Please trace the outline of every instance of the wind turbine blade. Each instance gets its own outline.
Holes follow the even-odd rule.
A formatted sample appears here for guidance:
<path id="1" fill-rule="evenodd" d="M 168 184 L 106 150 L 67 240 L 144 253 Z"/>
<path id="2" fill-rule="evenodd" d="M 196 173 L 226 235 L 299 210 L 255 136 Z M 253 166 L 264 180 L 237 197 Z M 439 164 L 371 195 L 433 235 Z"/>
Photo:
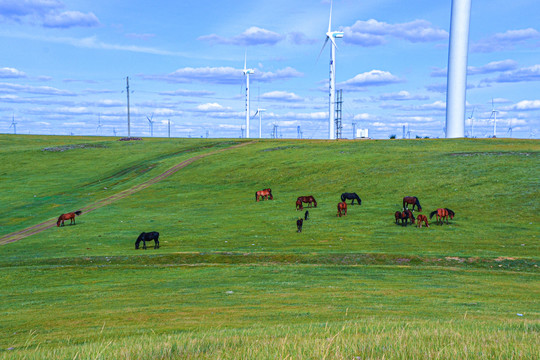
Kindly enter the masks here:
<path id="1" fill-rule="evenodd" d="M 331 27 L 332 11 L 332 5 L 333 1 L 331 0 L 331 4 L 330 11 L 329 19 L 328 32 L 331 32 Z"/>
<path id="2" fill-rule="evenodd" d="M 323 45 L 319 54 L 317 58 L 317 62 L 318 61 L 327 43 L 329 39 L 329 37 L 327 36 Z"/>
<path id="3" fill-rule="evenodd" d="M 334 38 L 333 36 L 329 36 L 330 39 L 332 43 L 336 49 L 338 48 Z"/>

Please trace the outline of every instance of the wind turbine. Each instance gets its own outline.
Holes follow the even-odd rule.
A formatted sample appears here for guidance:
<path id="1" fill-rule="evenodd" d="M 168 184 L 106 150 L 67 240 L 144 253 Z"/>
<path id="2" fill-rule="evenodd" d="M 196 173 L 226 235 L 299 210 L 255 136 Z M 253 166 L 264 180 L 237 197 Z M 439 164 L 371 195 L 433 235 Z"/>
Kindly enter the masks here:
<path id="1" fill-rule="evenodd" d="M 96 133 L 100 132 L 101 135 L 102 133 L 102 125 L 100 120 L 100 116 L 99 114 L 98 121 L 98 125 L 96 131 Z"/>
<path id="2" fill-rule="evenodd" d="M 510 138 L 512 138 L 512 129 L 513 131 L 512 124 L 512 120 L 510 120 L 509 123 L 509 127 L 507 131 L 507 134 L 510 134 Z"/>
<path id="3" fill-rule="evenodd" d="M 12 122 L 9 128 L 13 127 L 14 129 L 14 133 L 16 136 L 16 124 L 17 124 L 14 119 L 14 114 L 12 117 Z"/>
<path id="4" fill-rule="evenodd" d="M 474 116 L 473 118 L 475 107 L 473 107 L 473 109 L 469 118 L 468 119 L 470 120 L 471 126 L 471 138 L 474 138 Z"/>
<path id="5" fill-rule="evenodd" d="M 259 117 L 259 138 L 262 138 L 262 112 L 266 111 L 266 109 L 263 109 L 258 107 L 256 112 L 253 117 L 257 116 L 258 113 Z"/>
<path id="6" fill-rule="evenodd" d="M 497 116 L 498 111 L 494 109 L 494 101 L 492 97 L 492 111 L 489 119 L 490 121 L 493 117 L 493 136 L 495 139 L 496 135 L 496 132 Z"/>
<path id="7" fill-rule="evenodd" d="M 331 41 L 330 58 L 329 90 L 329 139 L 335 139 L 335 126 L 334 122 L 335 110 L 335 74 L 336 70 L 335 61 L 335 53 L 337 46 L 335 40 L 337 38 L 343 38 L 344 33 L 340 31 L 332 31 L 331 28 L 332 10 L 332 6 L 333 2 L 331 1 L 329 21 L 328 30 L 326 33 L 326 38 L 321 50 L 319 57 L 324 49 L 329 40 Z"/>
<path id="8" fill-rule="evenodd" d="M 249 86 L 249 75 L 254 73 L 254 69 L 249 69 L 245 66 L 247 66 L 247 51 L 245 54 L 245 59 L 243 72 L 246 77 L 246 138 L 250 138 L 250 128 L 249 124 L 250 116 L 250 107 Z"/>
<path id="9" fill-rule="evenodd" d="M 153 112 L 150 118 L 147 115 L 147 119 L 149 123 L 151 132 L 151 137 L 153 137 L 153 125 L 154 121 L 152 120 L 153 118 Z"/>

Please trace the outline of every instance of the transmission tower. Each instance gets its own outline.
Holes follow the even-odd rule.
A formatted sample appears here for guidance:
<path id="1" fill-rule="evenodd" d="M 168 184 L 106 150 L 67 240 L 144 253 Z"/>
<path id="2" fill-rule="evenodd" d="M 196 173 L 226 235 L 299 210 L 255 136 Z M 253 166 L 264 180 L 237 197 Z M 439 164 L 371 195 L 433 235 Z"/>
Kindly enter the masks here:
<path id="1" fill-rule="evenodd" d="M 343 104 L 342 95 L 342 90 L 337 90 L 336 92 L 335 113 L 335 128 L 336 134 L 335 138 L 337 139 L 341 139 L 342 137 L 342 102 Z"/>

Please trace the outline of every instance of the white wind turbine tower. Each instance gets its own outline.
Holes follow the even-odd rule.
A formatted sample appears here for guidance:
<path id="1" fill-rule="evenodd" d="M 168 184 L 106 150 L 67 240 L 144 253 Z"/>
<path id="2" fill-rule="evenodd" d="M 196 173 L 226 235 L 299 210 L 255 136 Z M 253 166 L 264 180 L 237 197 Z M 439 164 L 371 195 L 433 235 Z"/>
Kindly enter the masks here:
<path id="1" fill-rule="evenodd" d="M 15 136 L 16 134 L 16 124 L 17 124 L 14 119 L 14 114 L 12 117 L 12 122 L 9 128 L 13 127 L 14 131 Z"/>
<path id="2" fill-rule="evenodd" d="M 334 122 L 335 110 L 335 74 L 336 70 L 335 61 L 335 53 L 337 46 L 335 40 L 337 38 L 343 38 L 344 33 L 340 31 L 331 31 L 332 7 L 332 0 L 331 3 L 329 21 L 328 30 L 326 33 L 326 38 L 320 53 L 319 58 L 329 39 L 332 43 L 330 53 L 330 65 L 329 88 L 329 139 L 335 139 L 335 126 Z"/>
<path id="3" fill-rule="evenodd" d="M 250 138 L 250 128 L 249 124 L 250 116 L 250 112 L 249 81 L 249 75 L 254 73 L 254 69 L 249 69 L 245 66 L 247 66 L 247 52 L 246 52 L 243 72 L 246 77 L 246 138 Z"/>
<path id="4" fill-rule="evenodd" d="M 153 125 L 154 121 L 152 120 L 153 118 L 153 112 L 150 118 L 147 115 L 147 119 L 149 123 L 151 132 L 151 137 L 153 137 Z"/>
<path id="5" fill-rule="evenodd" d="M 262 112 L 266 111 L 266 109 L 263 109 L 258 107 L 256 112 L 253 117 L 259 115 L 259 138 L 262 138 Z"/>
<path id="6" fill-rule="evenodd" d="M 496 135 L 497 115 L 498 111 L 494 109 L 494 102 L 492 98 L 492 111 L 489 120 L 492 120 L 493 118 L 493 136 L 495 139 Z"/>

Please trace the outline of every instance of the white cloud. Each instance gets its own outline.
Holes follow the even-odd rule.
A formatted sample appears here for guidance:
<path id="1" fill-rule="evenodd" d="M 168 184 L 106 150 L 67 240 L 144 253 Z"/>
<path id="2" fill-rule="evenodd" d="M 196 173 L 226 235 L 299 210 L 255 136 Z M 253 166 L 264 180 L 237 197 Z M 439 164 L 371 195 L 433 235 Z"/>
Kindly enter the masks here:
<path id="1" fill-rule="evenodd" d="M 289 102 L 300 102 L 304 100 L 299 96 L 291 92 L 281 91 L 271 91 L 273 92 L 268 92 L 261 95 L 261 98 L 267 100 L 277 100 Z"/>
<path id="2" fill-rule="evenodd" d="M 25 73 L 14 68 L 4 67 L 5 68 L 0 68 L 0 78 L 19 78 L 26 77 L 26 75 Z"/>
<path id="3" fill-rule="evenodd" d="M 472 52 L 485 52 L 483 53 L 501 51 L 509 49 L 513 49 L 516 45 L 524 44 L 528 41 L 540 38 L 540 32 L 533 28 L 526 28 L 528 29 L 510 30 L 504 33 L 498 33 L 490 37 L 477 42 L 471 45 L 470 50 Z"/>
<path id="4" fill-rule="evenodd" d="M 229 38 L 224 37 L 214 34 L 202 36 L 198 38 L 198 40 L 211 42 L 216 44 L 237 45 L 241 46 L 264 45 L 274 45 L 283 40 L 285 36 L 268 30 L 253 26 L 244 31 L 242 34 Z"/>
<path id="5" fill-rule="evenodd" d="M 225 107 L 217 103 L 205 103 L 207 104 L 202 104 L 197 106 L 196 108 L 198 111 L 209 112 L 220 112 L 226 110 L 231 110 L 229 109 L 231 108 Z"/>
<path id="6" fill-rule="evenodd" d="M 505 108 L 505 109 L 510 110 L 525 111 L 536 110 L 540 110 L 540 100 L 523 100 L 514 105 L 510 107 Z"/>
<path id="7" fill-rule="evenodd" d="M 363 46 L 375 46 L 384 44 L 388 41 L 387 37 L 393 37 L 403 39 L 412 42 L 429 42 L 443 40 L 448 38 L 448 33 L 444 30 L 435 27 L 429 22 L 425 20 L 416 20 L 406 23 L 390 24 L 371 19 L 366 21 L 357 21 L 352 26 L 344 28 L 344 41 L 350 43 Z"/>
<path id="8" fill-rule="evenodd" d="M 400 91 L 396 93 L 389 93 L 383 94 L 378 98 L 381 100 L 393 100 L 397 101 L 416 100 L 426 100 L 430 98 L 428 96 L 418 95 L 412 95 L 407 91 Z"/>
<path id="9" fill-rule="evenodd" d="M 359 74 L 354 77 L 353 78 L 339 84 L 340 87 L 345 88 L 349 90 L 353 90 L 369 86 L 379 86 L 397 83 L 404 81 L 386 71 L 376 70 L 372 70 L 369 72 Z"/>
<path id="10" fill-rule="evenodd" d="M 53 28 L 68 28 L 77 26 L 84 27 L 91 27 L 100 25 L 98 18 L 92 13 L 85 14 L 81 12 L 77 11 L 65 11 L 65 12 L 54 14 L 50 14 L 46 16 L 43 21 L 43 26 Z"/>

